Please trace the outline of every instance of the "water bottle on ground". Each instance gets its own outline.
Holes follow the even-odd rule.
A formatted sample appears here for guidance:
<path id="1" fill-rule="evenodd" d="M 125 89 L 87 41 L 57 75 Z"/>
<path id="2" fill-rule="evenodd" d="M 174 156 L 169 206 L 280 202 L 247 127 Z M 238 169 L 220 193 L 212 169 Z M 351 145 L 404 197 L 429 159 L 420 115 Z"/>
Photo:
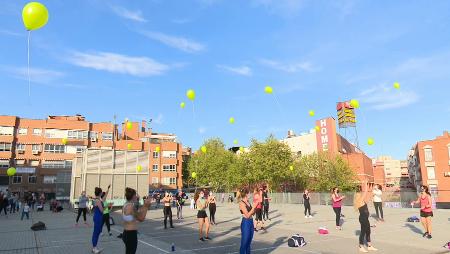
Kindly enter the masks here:
<path id="1" fill-rule="evenodd" d="M 174 252 L 175 252 L 175 245 L 173 242 L 171 245 L 171 251 Z"/>

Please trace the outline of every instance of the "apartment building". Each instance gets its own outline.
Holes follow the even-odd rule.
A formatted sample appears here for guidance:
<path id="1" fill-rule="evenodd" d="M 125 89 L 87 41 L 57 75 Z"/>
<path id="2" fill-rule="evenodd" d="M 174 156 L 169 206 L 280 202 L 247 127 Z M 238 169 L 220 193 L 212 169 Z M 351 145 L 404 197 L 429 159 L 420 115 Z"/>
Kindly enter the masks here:
<path id="1" fill-rule="evenodd" d="M 70 179 L 72 167 L 72 160 L 88 148 L 127 150 L 148 151 L 152 152 L 152 173 L 149 179 L 148 184 L 155 184 L 159 187 L 175 189 L 182 186 L 181 176 L 182 160 L 181 156 L 182 146 L 176 140 L 176 136 L 169 134 L 157 134 L 146 128 L 146 122 L 142 121 L 141 125 L 137 122 L 122 123 L 121 134 L 117 125 L 111 122 L 95 123 L 88 122 L 81 114 L 73 116 L 50 116 L 45 119 L 28 119 L 15 116 L 0 116 L 0 188 L 8 187 L 11 191 L 21 193 L 29 191 L 43 193 L 51 197 L 56 196 L 58 182 L 65 183 L 62 179 Z M 16 167 L 17 171 L 16 175 L 12 177 L 6 176 L 6 169 L 11 166 Z M 65 197 L 70 190 L 64 190 Z M 57 176 L 61 177 L 59 182 Z"/>
<path id="2" fill-rule="evenodd" d="M 409 152 L 407 164 L 410 178 L 419 191 L 421 185 L 428 185 L 436 203 L 436 207 L 446 208 L 450 208 L 450 135 L 448 131 L 444 131 L 443 135 L 431 140 L 420 141 L 415 144 Z"/>

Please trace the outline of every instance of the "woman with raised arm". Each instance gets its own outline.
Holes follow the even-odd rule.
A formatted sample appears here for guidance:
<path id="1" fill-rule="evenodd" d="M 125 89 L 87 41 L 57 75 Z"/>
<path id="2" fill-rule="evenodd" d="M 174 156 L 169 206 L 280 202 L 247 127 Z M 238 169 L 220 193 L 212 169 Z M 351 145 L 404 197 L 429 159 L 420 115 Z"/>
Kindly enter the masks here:
<path id="1" fill-rule="evenodd" d="M 172 215 L 171 204 L 173 200 L 172 196 L 169 192 L 165 192 L 165 195 L 163 199 L 162 199 L 164 207 L 163 209 L 164 221 L 164 229 L 167 229 L 167 218 L 169 218 L 170 228 L 174 228 L 173 224 Z"/>
<path id="2" fill-rule="evenodd" d="M 304 210 L 305 218 L 312 218 L 313 216 L 311 214 L 310 196 L 310 194 L 308 190 L 306 189 L 305 188 L 303 196 L 304 204 Z M 308 212 L 308 216 L 307 214 Z"/>
<path id="3" fill-rule="evenodd" d="M 359 211 L 360 232 L 359 239 L 359 251 L 365 253 L 369 251 L 377 251 L 377 249 L 372 246 L 371 241 L 371 228 L 369 220 L 370 213 L 369 212 L 368 207 L 366 202 L 367 194 L 370 188 L 370 183 L 369 185 L 367 181 L 363 181 L 362 186 L 357 186 L 359 187 L 358 191 L 355 195 L 354 202 L 354 207 L 355 211 Z M 367 243 L 367 251 L 364 246 L 365 246 L 364 241 L 368 242 Z"/>
<path id="4" fill-rule="evenodd" d="M 122 214 L 123 225 L 124 229 L 122 235 L 122 239 L 125 245 L 125 254 L 134 254 L 136 253 L 138 241 L 137 236 L 137 222 L 142 222 L 145 220 L 148 209 L 149 210 L 151 203 L 151 199 L 149 198 L 145 199 L 142 207 L 139 208 L 135 205 L 139 203 L 139 197 L 134 189 L 130 188 L 126 188 L 125 193 L 126 203 L 123 205 Z"/>
<path id="5" fill-rule="evenodd" d="M 342 230 L 342 228 L 340 224 L 341 213 L 342 205 L 342 200 L 345 199 L 345 196 L 340 196 L 339 193 L 340 192 L 338 187 L 334 187 L 332 190 L 332 196 L 331 194 L 332 202 L 332 206 L 335 213 L 336 219 L 335 218 L 336 225 L 336 229 L 341 230 Z"/>
<path id="6" fill-rule="evenodd" d="M 103 192 L 101 188 L 96 186 L 94 195 L 95 193 L 93 212 L 94 213 L 93 218 L 94 226 L 92 238 L 92 245 L 93 247 L 92 252 L 95 253 L 100 253 L 102 250 L 96 247 L 99 239 L 99 237 L 102 231 L 103 223 L 103 203 L 108 195 L 111 185 L 109 185 L 106 192 L 102 199 L 102 194 Z"/>
<path id="7" fill-rule="evenodd" d="M 432 229 L 432 222 L 431 218 L 433 217 L 432 205 L 432 201 L 431 194 L 430 194 L 428 186 L 422 185 L 421 188 L 421 193 L 417 200 L 412 202 L 411 205 L 415 204 L 420 203 L 420 210 L 421 222 L 424 228 L 425 232 L 422 237 L 426 237 L 429 239 L 433 238 L 432 237 L 431 233 Z"/>
<path id="8" fill-rule="evenodd" d="M 208 201 L 205 197 L 205 195 L 204 191 L 200 191 L 195 194 L 194 200 L 195 198 L 196 206 L 198 211 L 197 215 L 199 226 L 199 241 L 203 242 L 206 240 L 211 240 L 211 239 L 208 235 L 209 233 L 210 223 L 207 216 L 206 209 L 208 206 Z M 205 231 L 203 231 L 203 226 L 205 226 Z M 205 234 L 202 233 L 204 232 Z"/>
<path id="9" fill-rule="evenodd" d="M 209 208 L 210 216 L 210 222 L 212 225 L 216 225 L 215 219 L 216 207 L 216 197 L 214 196 L 212 191 L 210 191 L 208 197 Z"/>
<path id="10" fill-rule="evenodd" d="M 255 207 L 258 205 L 254 203 L 252 208 L 249 202 L 248 197 L 249 190 L 244 188 L 237 193 L 237 197 L 239 204 L 239 210 L 242 215 L 241 228 L 241 237 L 240 254 L 250 254 L 251 250 L 251 244 L 253 237 L 254 232 L 253 225 L 253 219 L 252 217 L 255 213 Z"/>

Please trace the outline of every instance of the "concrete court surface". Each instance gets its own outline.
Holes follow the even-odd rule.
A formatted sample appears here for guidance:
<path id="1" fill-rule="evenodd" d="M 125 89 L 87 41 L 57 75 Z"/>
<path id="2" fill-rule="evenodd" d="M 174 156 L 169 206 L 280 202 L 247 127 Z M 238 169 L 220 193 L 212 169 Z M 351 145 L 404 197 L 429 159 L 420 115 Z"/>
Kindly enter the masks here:
<path id="1" fill-rule="evenodd" d="M 302 205 L 272 205 L 270 215 L 272 220 L 266 223 L 266 231 L 255 232 L 252 247 L 252 253 L 309 253 L 338 254 L 359 253 L 357 249 L 359 225 L 358 216 L 351 207 L 344 207 L 342 212 L 345 216 L 342 232 L 334 229 L 334 214 L 331 207 L 325 206 L 315 206 L 311 207 L 315 218 L 309 219 L 304 218 Z M 184 206 L 184 220 L 176 220 L 176 209 L 172 208 L 175 229 L 164 230 L 162 220 L 162 210 L 152 207 L 147 216 L 147 220 L 140 224 L 138 253 L 171 253 L 171 243 L 175 244 L 176 253 L 239 253 L 240 237 L 240 214 L 236 204 L 219 204 L 217 209 L 216 218 L 217 225 L 212 227 L 210 235 L 213 239 L 203 243 L 199 242 L 197 229 L 196 212 Z M 58 253 L 69 254 L 74 253 L 79 254 L 91 252 L 90 241 L 92 233 L 92 226 L 85 226 L 82 222 L 78 228 L 74 224 L 76 214 L 70 211 L 66 211 L 56 214 L 46 211 L 32 213 L 30 220 L 21 221 L 18 215 L 0 216 L 0 254 L 19 253 L 33 253 L 46 254 Z M 422 228 L 420 223 L 407 223 L 406 218 L 413 215 L 418 216 L 418 209 L 385 209 L 385 221 L 372 228 L 372 239 L 374 246 L 380 250 L 375 253 L 396 253 L 415 254 L 450 253 L 441 246 L 450 240 L 449 227 L 450 210 L 437 210 L 433 219 L 433 240 L 422 238 Z M 113 226 L 113 237 L 105 235 L 101 237 L 99 247 L 104 249 L 102 253 L 124 253 L 124 246 L 121 240 L 116 237 L 122 229 L 120 225 L 120 213 L 114 214 L 117 225 Z M 287 238 L 294 233 L 299 233 L 304 236 L 308 244 L 304 247 L 294 248 L 287 247 Z M 34 232 L 29 229 L 32 223 L 40 220 L 47 224 L 47 230 Z M 330 230 L 330 235 L 319 235 L 316 230 L 321 226 L 325 226 Z M 92 225 L 92 217 L 88 216 L 88 222 Z M 375 211 L 370 207 L 371 212 Z"/>

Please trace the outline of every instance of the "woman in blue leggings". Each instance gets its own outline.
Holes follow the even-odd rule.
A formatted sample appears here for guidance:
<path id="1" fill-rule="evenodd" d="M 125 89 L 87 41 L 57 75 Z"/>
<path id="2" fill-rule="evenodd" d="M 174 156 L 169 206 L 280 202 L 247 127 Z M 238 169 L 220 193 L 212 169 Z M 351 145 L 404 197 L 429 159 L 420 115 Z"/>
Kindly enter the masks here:
<path id="1" fill-rule="evenodd" d="M 111 185 L 109 185 L 107 190 L 103 196 L 103 198 L 101 197 L 102 195 L 102 189 L 98 187 L 95 188 L 95 201 L 93 210 L 94 216 L 93 215 L 94 228 L 92 238 L 92 243 L 93 247 L 92 252 L 96 254 L 101 252 L 102 250 L 96 247 L 99 239 L 99 237 L 102 231 L 103 223 L 103 203 L 107 197 L 109 192 L 110 186 Z"/>
<path id="2" fill-rule="evenodd" d="M 248 198 L 248 193 L 249 193 L 248 189 L 244 189 L 239 191 L 237 195 L 238 199 L 240 200 L 239 204 L 239 208 L 242 215 L 241 228 L 241 239 L 240 254 L 250 254 L 251 248 L 251 243 L 253 238 L 254 230 L 253 224 L 253 220 L 252 216 L 253 216 L 255 212 L 255 207 L 259 204 L 253 204 L 253 208 L 249 203 Z"/>

